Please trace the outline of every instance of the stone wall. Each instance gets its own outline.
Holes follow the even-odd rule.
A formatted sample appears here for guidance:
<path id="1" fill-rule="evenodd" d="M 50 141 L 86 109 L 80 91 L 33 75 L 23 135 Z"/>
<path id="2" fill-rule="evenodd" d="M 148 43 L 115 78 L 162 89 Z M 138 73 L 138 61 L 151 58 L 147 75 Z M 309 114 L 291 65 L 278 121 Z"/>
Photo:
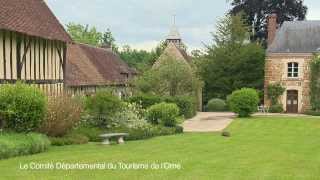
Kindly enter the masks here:
<path id="1" fill-rule="evenodd" d="M 309 64 L 313 56 L 312 54 L 306 53 L 285 53 L 281 54 L 277 53 L 275 54 L 267 54 L 265 69 L 265 105 L 270 106 L 270 101 L 267 96 L 267 88 L 269 84 L 278 83 L 279 81 L 286 90 L 298 90 L 298 109 L 299 113 L 305 112 L 306 110 L 310 108 L 310 97 L 309 92 L 310 92 L 309 88 L 310 80 L 310 68 Z M 288 70 L 287 64 L 290 62 L 295 62 L 299 63 L 299 78 L 288 78 Z M 279 99 L 283 106 L 284 110 L 286 110 L 286 99 L 287 95 L 286 91 Z"/>

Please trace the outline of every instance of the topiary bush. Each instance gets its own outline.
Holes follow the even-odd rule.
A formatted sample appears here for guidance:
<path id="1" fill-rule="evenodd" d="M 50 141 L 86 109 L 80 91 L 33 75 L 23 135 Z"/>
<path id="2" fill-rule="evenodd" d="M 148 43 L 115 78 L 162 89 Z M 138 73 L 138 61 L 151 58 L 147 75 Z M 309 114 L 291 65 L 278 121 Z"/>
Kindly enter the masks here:
<path id="1" fill-rule="evenodd" d="M 42 152 L 46 151 L 49 147 L 50 146 L 50 142 L 48 138 L 45 135 L 33 133 L 26 134 L 6 133 L 1 133 L 0 136 L 0 159 L 3 159 L 18 156 L 33 154 Z"/>
<path id="2" fill-rule="evenodd" d="M 109 92 L 101 91 L 92 96 L 88 97 L 85 102 L 85 108 L 89 115 L 91 117 L 86 120 L 90 121 L 88 122 L 87 123 L 96 127 L 98 127 L 102 128 L 110 126 L 111 120 L 114 115 L 119 111 L 120 111 L 123 105 L 122 101 L 117 97 L 113 95 Z"/>
<path id="3" fill-rule="evenodd" d="M 79 124 L 83 110 L 83 106 L 79 101 L 72 98 L 68 96 L 59 96 L 55 97 L 50 97 L 48 101 L 48 110 L 45 118 L 41 126 L 39 131 L 51 137 L 61 137 L 67 134 L 68 133 L 75 127 Z"/>
<path id="4" fill-rule="evenodd" d="M 225 101 L 221 99 L 215 98 L 213 99 L 211 99 L 207 104 L 207 111 L 212 112 L 222 112 L 227 110 L 227 105 Z"/>
<path id="5" fill-rule="evenodd" d="M 17 83 L 15 84 L 8 84 L 0 86 L 0 113 L 3 119 L 5 119 L 5 128 L 10 129 L 17 132 L 29 132 L 38 129 L 41 123 L 45 116 L 47 107 L 46 96 L 37 88 L 21 83 Z"/>
<path id="6" fill-rule="evenodd" d="M 273 105 L 269 108 L 269 112 L 272 113 L 283 113 L 284 112 L 283 105 L 281 104 L 275 104 L 277 105 Z"/>
<path id="7" fill-rule="evenodd" d="M 177 122 L 177 119 L 179 115 L 179 109 L 177 105 L 172 103 L 162 103 L 154 105 L 147 109 L 146 117 L 149 122 L 153 124 L 160 124 L 168 127 L 172 127 L 176 126 Z"/>
<path id="8" fill-rule="evenodd" d="M 235 91 L 230 95 L 228 97 L 227 101 L 229 106 L 231 110 L 239 115 L 239 117 L 248 117 L 253 113 L 257 111 L 257 107 L 259 102 L 259 97 L 257 92 L 255 89 L 247 88 L 242 88 L 241 90 L 237 90 Z"/>

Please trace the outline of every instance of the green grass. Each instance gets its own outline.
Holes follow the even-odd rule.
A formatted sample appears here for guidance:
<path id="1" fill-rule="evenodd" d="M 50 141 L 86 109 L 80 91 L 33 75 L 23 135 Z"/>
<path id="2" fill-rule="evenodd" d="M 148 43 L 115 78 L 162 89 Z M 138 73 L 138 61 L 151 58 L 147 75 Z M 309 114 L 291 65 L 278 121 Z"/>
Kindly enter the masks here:
<path id="1" fill-rule="evenodd" d="M 205 179 L 241 179 L 245 180 L 268 179 L 272 180 L 279 179 L 318 179 L 320 175 L 320 118 L 306 117 L 293 118 L 277 117 L 259 117 L 248 119 L 236 119 L 228 129 L 231 133 L 231 138 L 226 138 L 217 133 L 196 133 L 154 138 L 149 140 L 130 142 L 124 145 L 112 146 L 102 146 L 94 144 L 59 147 L 54 147 L 45 153 L 0 161 L 0 177 L 6 179 L 102 179 Z M 110 163 L 122 162 L 129 163 L 145 163 L 162 162 L 181 163 L 182 170 L 71 170 L 67 171 L 61 170 L 19 170 L 19 164 L 25 164 L 32 162 L 46 163 L 50 162 L 85 163 L 105 162 Z"/>

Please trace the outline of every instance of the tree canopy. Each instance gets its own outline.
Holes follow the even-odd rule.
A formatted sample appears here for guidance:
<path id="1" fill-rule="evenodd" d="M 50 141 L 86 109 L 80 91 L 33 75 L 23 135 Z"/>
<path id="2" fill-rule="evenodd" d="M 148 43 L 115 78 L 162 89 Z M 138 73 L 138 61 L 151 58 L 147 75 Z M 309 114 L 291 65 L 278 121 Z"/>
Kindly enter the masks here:
<path id="1" fill-rule="evenodd" d="M 94 27 L 91 27 L 90 29 L 89 25 L 83 25 L 74 23 L 70 23 L 66 25 L 67 29 L 68 32 L 74 41 L 80 43 L 88 44 L 96 46 L 100 44 L 102 39 L 102 33 L 97 31 L 98 30 Z"/>
<path id="2" fill-rule="evenodd" d="M 243 11 L 246 15 L 246 22 L 251 26 L 250 29 L 252 31 L 251 40 L 253 41 L 260 40 L 265 43 L 267 36 L 267 19 L 268 15 L 275 13 L 278 17 L 278 24 L 282 24 L 284 21 L 303 20 L 305 19 L 307 11 L 307 7 L 303 4 L 303 0 L 230 0 L 232 7 L 230 11 L 231 15 L 235 15 Z"/>
<path id="3" fill-rule="evenodd" d="M 231 94 L 234 90 L 243 88 L 244 87 L 248 87 L 258 89 L 263 89 L 265 51 L 259 43 L 250 43 L 247 30 L 248 29 L 241 15 L 235 16 L 228 15 L 220 20 L 217 25 L 217 29 L 216 33 L 212 33 L 213 41 L 211 45 L 207 45 L 206 54 L 197 60 L 199 68 L 199 73 L 202 79 L 205 83 L 204 92 L 204 99 L 207 101 L 212 98 L 221 98 L 225 99 L 227 95 Z"/>
<path id="4" fill-rule="evenodd" d="M 168 95 L 172 96 L 185 95 L 195 95 L 196 92 L 201 83 L 196 76 L 196 74 L 190 65 L 183 61 L 171 57 L 167 57 L 169 58 L 163 60 L 158 66 L 151 69 L 147 71 L 140 77 L 135 80 L 135 86 L 140 91 L 144 93 L 152 93 L 160 95 Z"/>
<path id="5" fill-rule="evenodd" d="M 101 40 L 101 45 L 106 45 L 110 47 L 114 52 L 118 52 L 118 47 L 116 43 L 116 41 L 110 29 L 108 28 L 106 32 L 103 33 Z"/>

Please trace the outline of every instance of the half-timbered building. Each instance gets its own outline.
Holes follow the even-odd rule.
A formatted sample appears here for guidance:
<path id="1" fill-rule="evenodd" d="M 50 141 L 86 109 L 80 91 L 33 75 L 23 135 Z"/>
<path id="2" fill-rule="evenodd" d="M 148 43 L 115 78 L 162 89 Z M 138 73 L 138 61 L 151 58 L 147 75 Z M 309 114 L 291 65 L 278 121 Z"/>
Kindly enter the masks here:
<path id="1" fill-rule="evenodd" d="M 43 0 L 0 0 L 0 83 L 14 83 L 18 81 L 22 81 L 28 83 L 33 84 L 44 90 L 47 94 L 52 95 L 57 94 L 63 91 L 67 51 L 67 43 L 72 41 L 70 37 Z"/>
<path id="2" fill-rule="evenodd" d="M 69 44 L 68 47 L 67 60 L 66 87 L 69 93 L 76 95 L 87 95 L 92 94 L 98 91 L 105 90 L 111 90 L 117 95 L 121 97 L 130 95 L 131 93 L 129 84 L 129 80 L 137 74 L 135 69 L 131 68 L 121 59 L 119 55 L 112 51 L 111 48 L 102 48 L 96 47 L 89 45 L 75 43 L 77 44 Z"/>

